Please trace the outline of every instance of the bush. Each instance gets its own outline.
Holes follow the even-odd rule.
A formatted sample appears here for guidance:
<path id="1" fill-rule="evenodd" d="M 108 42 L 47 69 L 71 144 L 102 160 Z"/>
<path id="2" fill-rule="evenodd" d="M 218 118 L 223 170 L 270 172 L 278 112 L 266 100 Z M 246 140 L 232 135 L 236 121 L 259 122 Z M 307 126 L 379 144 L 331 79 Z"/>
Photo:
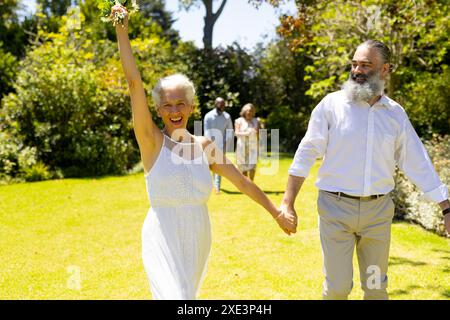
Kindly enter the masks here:
<path id="1" fill-rule="evenodd" d="M 403 219 L 417 223 L 424 227 L 425 229 L 433 231 L 440 235 L 450 236 L 445 230 L 444 219 L 439 206 L 432 202 L 426 201 L 423 197 L 422 192 L 413 184 L 407 179 L 403 173 L 398 172 L 396 176 L 396 188 L 393 193 L 396 204 L 396 218 Z M 450 135 L 443 136 L 433 135 L 432 139 L 424 143 L 436 170 L 443 183 L 450 186 L 450 160 L 448 156 L 450 153 Z"/>
<path id="2" fill-rule="evenodd" d="M 0 102 L 3 97 L 3 95 L 7 94 L 13 90 L 13 85 L 17 70 L 17 61 L 15 57 L 11 53 L 7 52 L 3 49 L 3 44 L 4 43 L 0 42 L 0 56 L 2 57 L 0 60 Z"/>
<path id="3" fill-rule="evenodd" d="M 401 105 L 403 105 L 414 127 L 420 136 L 431 137 L 431 132 L 443 135 L 450 134 L 450 92 L 448 89 L 450 86 L 450 70 L 448 65 L 442 65 L 440 72 L 422 72 L 410 71 L 405 85 L 396 92 L 396 97 Z"/>
<path id="4" fill-rule="evenodd" d="M 268 129 L 279 129 L 279 137 L 280 151 L 287 152 L 295 151 L 306 132 L 309 118 L 309 115 L 304 115 L 301 113 L 297 113 L 287 106 L 279 106 L 272 111 L 267 119 L 265 124 Z"/>
<path id="5" fill-rule="evenodd" d="M 32 182 L 36 181 L 47 180 L 51 178 L 52 176 L 47 166 L 46 166 L 41 162 L 37 162 L 37 163 L 33 165 L 30 167 L 25 168 L 23 171 L 23 177 L 25 181 Z"/>
<path id="6" fill-rule="evenodd" d="M 0 179 L 4 182 L 34 181 L 51 179 L 52 175 L 43 163 L 37 161 L 37 150 L 33 147 L 24 146 L 16 139 L 15 139 L 10 135 L 5 132 L 0 132 Z"/>

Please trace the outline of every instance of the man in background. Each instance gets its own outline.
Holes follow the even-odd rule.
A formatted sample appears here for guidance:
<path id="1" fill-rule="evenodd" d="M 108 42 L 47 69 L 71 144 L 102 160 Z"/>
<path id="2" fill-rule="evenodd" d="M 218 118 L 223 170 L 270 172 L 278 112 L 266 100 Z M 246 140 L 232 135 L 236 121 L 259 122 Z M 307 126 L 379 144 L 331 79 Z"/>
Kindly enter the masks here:
<path id="1" fill-rule="evenodd" d="M 218 97 L 215 101 L 215 105 L 214 109 L 207 113 L 204 118 L 204 135 L 215 142 L 218 147 L 225 152 L 227 151 L 227 146 L 231 141 L 233 137 L 233 126 L 232 122 L 231 117 L 225 110 L 226 105 L 224 98 Z M 221 176 L 214 174 L 214 189 L 216 194 L 220 193 L 221 180 Z"/>

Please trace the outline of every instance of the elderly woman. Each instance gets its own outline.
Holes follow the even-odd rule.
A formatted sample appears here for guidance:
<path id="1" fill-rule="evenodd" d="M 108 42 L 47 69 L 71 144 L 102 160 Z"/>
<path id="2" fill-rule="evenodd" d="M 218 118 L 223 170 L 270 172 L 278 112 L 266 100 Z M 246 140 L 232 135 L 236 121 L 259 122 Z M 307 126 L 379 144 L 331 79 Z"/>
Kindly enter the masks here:
<path id="1" fill-rule="evenodd" d="M 211 140 L 201 136 L 194 136 L 187 131 L 186 127 L 189 117 L 193 111 L 195 92 L 192 82 L 183 75 L 177 74 L 160 79 L 152 92 L 157 114 L 163 121 L 165 128 L 161 131 L 154 123 L 147 105 L 147 101 L 142 81 L 133 56 L 128 36 L 128 13 L 124 7 L 117 5 L 112 8 L 113 15 L 116 11 L 125 13 L 124 26 L 117 25 L 116 29 L 122 66 L 128 83 L 131 100 L 134 132 L 138 143 L 143 164 L 147 191 L 151 205 L 142 229 L 142 253 L 144 266 L 149 279 L 152 293 L 154 299 L 195 299 L 205 273 L 211 245 L 210 223 L 208 214 L 207 203 L 212 188 L 209 170 L 227 178 L 241 191 L 266 209 L 275 219 L 281 228 L 288 234 L 295 232 L 296 221 L 284 216 L 258 187 L 240 173 L 230 162 Z"/>
<path id="2" fill-rule="evenodd" d="M 237 160 L 237 166 L 244 176 L 248 176 L 253 181 L 254 179 L 256 166 L 258 159 L 258 143 L 260 124 L 257 118 L 255 118 L 255 106 L 248 102 L 241 110 L 240 115 L 241 117 L 235 120 L 235 134 L 237 138 L 236 154 Z"/>

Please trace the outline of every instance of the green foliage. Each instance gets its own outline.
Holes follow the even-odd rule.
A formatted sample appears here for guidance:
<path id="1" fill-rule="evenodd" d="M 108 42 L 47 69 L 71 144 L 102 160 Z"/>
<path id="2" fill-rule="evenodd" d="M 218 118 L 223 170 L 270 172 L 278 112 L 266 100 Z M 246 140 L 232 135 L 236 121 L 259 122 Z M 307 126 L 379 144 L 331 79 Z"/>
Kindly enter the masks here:
<path id="1" fill-rule="evenodd" d="M 49 168 L 46 166 L 41 162 L 38 162 L 32 166 L 28 168 L 25 168 L 23 175 L 25 180 L 29 182 L 32 182 L 46 180 L 50 179 L 52 176 L 50 172 L 49 173 Z"/>
<path id="2" fill-rule="evenodd" d="M 48 16 L 62 16 L 66 14 L 68 9 L 70 6 L 72 1 L 70 0 L 36 0 L 36 3 L 42 7 L 44 13 Z"/>
<path id="3" fill-rule="evenodd" d="M 405 85 L 398 89 L 395 94 L 398 100 L 404 107 L 407 112 L 409 117 L 414 124 L 415 128 L 423 137 L 430 137 L 431 133 L 444 134 L 450 133 L 450 70 L 448 65 L 442 65 L 442 70 L 439 72 L 415 72 L 411 75 L 412 81 L 405 82 Z"/>
<path id="4" fill-rule="evenodd" d="M 3 96 L 3 95 L 8 93 L 13 90 L 13 83 L 14 83 L 17 71 L 17 60 L 10 52 L 4 52 L 3 45 L 0 41 L 0 55 L 2 58 L 0 61 L 0 102 Z"/>
<path id="5" fill-rule="evenodd" d="M 2 0 L 0 3 L 0 43 L 3 43 L 3 50 L 10 53 L 14 56 L 18 57 L 24 55 L 26 44 L 26 36 L 23 28 L 19 20 L 18 12 L 20 5 L 20 0 Z"/>
<path id="6" fill-rule="evenodd" d="M 277 106 L 269 115 L 267 119 L 266 126 L 269 129 L 279 129 L 279 135 L 280 149 L 281 151 L 292 150 L 296 150 L 300 141 L 306 132 L 307 125 L 309 118 L 309 114 L 305 114 L 293 111 L 289 106 Z"/>
<path id="7" fill-rule="evenodd" d="M 27 173 L 37 164 L 36 155 L 37 151 L 35 147 L 28 147 L 23 145 L 20 141 L 4 131 L 0 131 L 0 181 L 20 181 L 27 178 Z"/>

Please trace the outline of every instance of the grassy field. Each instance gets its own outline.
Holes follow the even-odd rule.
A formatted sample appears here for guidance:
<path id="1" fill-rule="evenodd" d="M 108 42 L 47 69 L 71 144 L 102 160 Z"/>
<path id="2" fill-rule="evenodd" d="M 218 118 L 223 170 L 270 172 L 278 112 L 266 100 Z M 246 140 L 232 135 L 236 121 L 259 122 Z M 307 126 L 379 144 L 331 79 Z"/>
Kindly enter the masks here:
<path id="1" fill-rule="evenodd" d="M 12 185 L 0 187 L 0 299 L 151 299 L 140 255 L 141 227 L 149 206 L 143 173 L 128 176 L 93 179 L 71 179 Z M 213 234 L 213 243 L 208 272 L 201 291 L 200 299 L 321 299 L 322 259 L 319 240 L 316 208 L 317 190 L 313 185 L 318 167 L 316 163 L 295 205 L 299 214 L 299 230 L 295 236 L 288 237 L 280 230 L 269 214 L 236 190 L 228 181 L 223 181 L 223 192 L 219 195 L 212 194 L 209 203 Z M 393 223 L 392 234 L 388 290 L 392 299 L 450 299 L 450 241 L 408 223 Z M 278 205 L 284 190 L 290 158 L 281 158 L 279 172 L 274 177 L 257 174 L 256 182 Z M 362 299 L 356 259 L 354 261 L 354 287 L 350 299 Z"/>

